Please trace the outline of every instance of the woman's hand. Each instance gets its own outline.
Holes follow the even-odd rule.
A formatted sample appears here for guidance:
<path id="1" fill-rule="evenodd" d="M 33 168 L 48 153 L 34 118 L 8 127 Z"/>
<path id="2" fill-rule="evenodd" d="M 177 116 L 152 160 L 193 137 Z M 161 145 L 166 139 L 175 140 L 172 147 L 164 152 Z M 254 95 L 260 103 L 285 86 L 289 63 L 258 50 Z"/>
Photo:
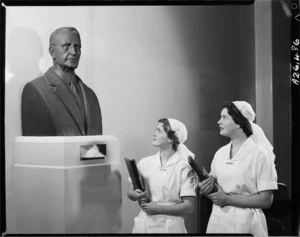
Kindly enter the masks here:
<path id="1" fill-rule="evenodd" d="M 139 189 L 137 189 L 133 190 L 133 185 L 132 187 L 131 183 L 128 189 L 127 196 L 133 201 L 138 201 L 140 205 L 143 202 L 147 202 L 148 198 L 148 193 L 146 191 L 144 192 Z"/>
<path id="2" fill-rule="evenodd" d="M 213 193 L 208 196 L 215 204 L 220 206 L 222 207 L 226 205 L 227 205 L 244 208 L 255 208 L 264 209 L 268 208 L 272 205 L 273 199 L 273 191 L 271 190 L 262 191 L 256 194 L 248 195 L 241 195 L 227 194 L 222 190 L 220 186 L 218 186 L 219 191 L 215 193 Z"/>
<path id="3" fill-rule="evenodd" d="M 147 191 L 143 192 L 141 190 L 137 189 L 138 190 L 135 190 L 137 194 L 138 192 L 137 200 L 140 206 L 144 203 L 146 203 L 148 200 L 148 195 Z"/>
<path id="4" fill-rule="evenodd" d="M 200 189 L 200 194 L 203 195 L 208 196 L 212 190 L 213 188 L 214 182 L 215 184 L 215 179 L 213 177 L 209 177 L 209 178 L 201 182 L 200 181 L 198 185 Z"/>
<path id="5" fill-rule="evenodd" d="M 214 193 L 208 195 L 208 198 L 212 200 L 213 203 L 222 207 L 226 205 L 227 205 L 227 198 L 228 196 L 218 184 L 218 191 Z"/>
<path id="6" fill-rule="evenodd" d="M 150 203 L 142 203 L 140 206 L 142 207 L 143 211 L 150 215 L 160 214 L 159 213 L 159 211 L 160 205 L 157 204 L 153 202 L 148 202 Z"/>
<path id="7" fill-rule="evenodd" d="M 195 201 L 195 197 L 193 196 L 192 196 L 181 197 L 181 201 L 179 201 L 173 204 L 169 205 L 165 205 L 153 202 L 143 203 L 141 204 L 142 210 L 146 213 L 150 215 L 155 215 L 159 214 L 168 215 L 180 216 L 190 214 L 193 212 L 194 208 Z"/>
<path id="8" fill-rule="evenodd" d="M 145 202 L 147 202 L 148 196 L 147 191 L 144 192 L 139 189 L 134 190 L 132 191 L 132 195 L 136 201 L 137 200 L 140 203 L 138 204 Z"/>

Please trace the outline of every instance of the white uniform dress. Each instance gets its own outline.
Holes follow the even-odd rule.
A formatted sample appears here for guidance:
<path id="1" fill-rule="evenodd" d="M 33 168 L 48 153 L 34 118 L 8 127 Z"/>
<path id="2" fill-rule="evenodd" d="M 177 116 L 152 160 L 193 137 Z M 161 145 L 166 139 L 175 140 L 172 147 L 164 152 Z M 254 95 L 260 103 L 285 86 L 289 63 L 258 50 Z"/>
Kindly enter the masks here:
<path id="1" fill-rule="evenodd" d="M 250 136 L 231 160 L 229 156 L 231 144 L 224 146 L 217 151 L 212 162 L 210 174 L 217 179 L 218 184 L 222 187 L 225 192 L 234 195 L 238 195 L 245 196 L 254 195 L 261 191 L 268 190 L 277 190 L 277 174 L 275 169 L 275 165 L 268 156 L 266 151 L 259 145 L 255 144 Z M 207 233 L 249 233 L 255 236 L 268 236 L 266 220 L 264 215 L 261 209 L 247 208 L 242 208 L 230 206 L 221 207 L 214 204 L 207 228 Z"/>
<path id="2" fill-rule="evenodd" d="M 180 156 L 177 151 L 167 162 L 164 168 L 161 167 L 160 156 L 160 152 L 153 156 L 142 158 L 138 164 L 138 168 L 147 186 L 147 188 L 151 201 L 164 205 L 171 205 L 182 201 L 180 197 L 189 196 L 196 196 L 195 189 L 196 185 L 195 175 L 191 168 Z M 142 209 L 136 218 L 134 218 L 134 225 L 132 233 L 187 233 L 185 226 L 183 217 L 179 216 L 172 216 L 159 214 L 157 215 L 148 215 Z"/>

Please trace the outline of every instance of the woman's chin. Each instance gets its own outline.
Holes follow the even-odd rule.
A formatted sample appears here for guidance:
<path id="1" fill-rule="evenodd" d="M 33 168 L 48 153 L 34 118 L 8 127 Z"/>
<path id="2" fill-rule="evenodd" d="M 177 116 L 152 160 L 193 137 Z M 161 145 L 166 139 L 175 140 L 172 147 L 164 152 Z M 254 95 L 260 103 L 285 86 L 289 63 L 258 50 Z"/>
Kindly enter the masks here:
<path id="1" fill-rule="evenodd" d="M 220 135 L 225 137 L 229 137 L 229 134 L 221 130 L 220 133 Z"/>

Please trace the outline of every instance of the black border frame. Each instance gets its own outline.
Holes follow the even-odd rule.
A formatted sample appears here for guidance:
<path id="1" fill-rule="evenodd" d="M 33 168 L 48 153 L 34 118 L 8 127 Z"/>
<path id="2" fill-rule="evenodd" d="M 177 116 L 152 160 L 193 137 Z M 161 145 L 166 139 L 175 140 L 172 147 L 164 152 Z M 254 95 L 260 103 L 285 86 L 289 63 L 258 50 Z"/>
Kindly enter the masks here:
<path id="1" fill-rule="evenodd" d="M 250 5 L 254 3 L 254 0 L 168 0 L 108 0 L 63 0 L 65 1 L 53 0 L 38 1 L 30 0 L 0 0 L 1 4 L 0 9 L 0 29 L 1 33 L 0 38 L 0 64 L 1 66 L 0 79 L 0 150 L 1 154 L 0 159 L 0 186 L 1 190 L 0 203 L 1 214 L 0 218 L 1 230 L 2 235 L 6 230 L 6 203 L 5 198 L 6 194 L 5 189 L 6 188 L 5 181 L 5 125 L 4 121 L 5 103 L 5 52 L 6 46 L 5 42 L 6 24 L 6 10 L 5 6 L 80 6 L 131 5 L 183 5 Z M 300 118 L 300 85 L 293 83 L 292 72 L 300 72 L 300 69 L 293 71 L 292 66 L 298 65 L 299 61 L 294 58 L 295 55 L 292 46 L 297 38 L 299 41 L 300 15 L 300 0 L 291 0 L 291 5 L 298 6 L 291 9 L 291 74 L 291 101 L 292 112 L 291 116 L 292 120 L 291 126 L 292 142 L 292 215 L 292 235 L 296 236 L 300 234 L 300 178 Z M 50 234 L 44 235 L 28 234 L 7 234 L 3 236 L 104 236 L 115 236 L 107 234 L 63 234 L 55 235 Z M 170 236 L 198 236 L 202 234 L 196 234 L 182 235 L 178 234 Z M 236 234 L 222 235 L 223 236 L 242 236 Z M 140 235 L 143 236 L 162 236 L 160 235 L 150 234 L 152 235 Z M 133 236 L 126 234 L 117 234 L 121 236 Z M 210 234 L 207 236 L 220 236 Z M 297 45 L 300 53 L 300 46 Z"/>

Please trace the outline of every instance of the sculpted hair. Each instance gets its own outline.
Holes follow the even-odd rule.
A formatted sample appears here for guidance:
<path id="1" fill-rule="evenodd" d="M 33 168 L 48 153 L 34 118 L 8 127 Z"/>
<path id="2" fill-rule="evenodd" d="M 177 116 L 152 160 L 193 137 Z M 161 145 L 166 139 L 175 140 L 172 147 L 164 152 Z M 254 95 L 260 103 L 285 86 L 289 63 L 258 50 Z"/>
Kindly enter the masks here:
<path id="1" fill-rule="evenodd" d="M 222 108 L 222 109 L 227 108 L 228 112 L 228 113 L 232 118 L 236 124 L 240 125 L 240 126 L 247 137 L 250 137 L 253 133 L 251 126 L 251 125 L 248 119 L 244 117 L 235 105 L 230 101 L 226 101 L 228 102 L 225 102 Z"/>
<path id="2" fill-rule="evenodd" d="M 76 28 L 72 27 L 63 27 L 56 29 L 50 36 L 49 43 L 49 47 L 53 46 L 55 45 L 56 37 L 58 34 L 64 31 L 74 32 L 74 33 L 78 34 L 78 35 L 80 39 L 80 35 Z"/>
<path id="3" fill-rule="evenodd" d="M 158 121 L 158 122 L 163 124 L 164 131 L 167 133 L 167 137 L 172 141 L 172 149 L 175 151 L 177 151 L 177 148 L 179 144 L 179 140 L 177 136 L 175 135 L 175 131 L 172 130 L 169 122 L 167 118 L 163 118 L 159 120 Z"/>

